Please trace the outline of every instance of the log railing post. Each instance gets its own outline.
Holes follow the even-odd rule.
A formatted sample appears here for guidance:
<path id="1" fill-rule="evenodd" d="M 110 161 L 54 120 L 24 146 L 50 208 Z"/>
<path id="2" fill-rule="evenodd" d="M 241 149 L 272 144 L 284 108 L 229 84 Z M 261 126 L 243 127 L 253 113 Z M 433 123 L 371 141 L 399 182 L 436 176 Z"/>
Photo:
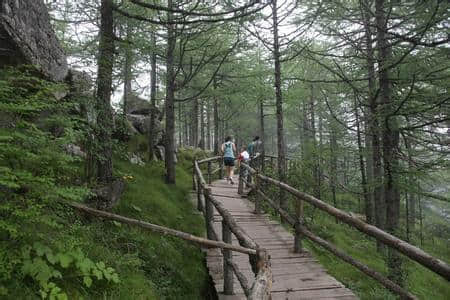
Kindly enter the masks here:
<path id="1" fill-rule="evenodd" d="M 261 181 L 259 177 L 259 169 L 257 169 L 256 172 L 254 180 L 255 184 L 255 193 L 256 191 L 255 198 L 255 214 L 261 214 L 261 204 L 262 198 L 257 191 L 261 189 Z"/>
<path id="2" fill-rule="evenodd" d="M 273 170 L 274 166 L 274 159 L 272 155 L 270 158 L 271 167 Z"/>
<path id="3" fill-rule="evenodd" d="M 252 175 L 250 171 L 248 171 L 247 174 L 247 181 L 248 183 L 252 183 Z M 254 168 L 254 158 L 251 158 L 248 163 L 248 165 L 252 168 Z"/>
<path id="4" fill-rule="evenodd" d="M 196 160 L 194 156 L 192 163 L 192 189 L 195 190 L 196 190 L 197 187 L 196 184 L 195 180 L 196 174 L 195 162 Z"/>
<path id="5" fill-rule="evenodd" d="M 232 251 L 228 249 L 223 249 L 223 268 L 224 282 L 224 286 L 223 290 L 225 295 L 233 295 L 234 291 L 233 286 L 233 272 L 232 268 L 228 263 L 229 260 L 231 263 L 232 257 Z M 222 238 L 223 242 L 230 244 L 232 243 L 232 240 L 231 231 L 225 220 L 222 220 Z"/>
<path id="6" fill-rule="evenodd" d="M 295 231 L 294 252 L 297 253 L 301 253 L 302 251 L 302 241 L 303 235 L 300 231 L 300 227 L 304 225 L 304 217 L 303 200 L 297 198 L 297 201 L 295 201 L 295 206 L 296 222 L 294 226 Z"/>
<path id="7" fill-rule="evenodd" d="M 303 235 L 300 231 L 300 227 L 303 225 L 301 220 L 297 220 L 297 221 L 294 226 L 295 232 L 294 249 L 294 253 L 301 253 L 303 249 L 302 241 Z"/>
<path id="8" fill-rule="evenodd" d="M 222 179 L 223 177 L 224 172 L 223 169 L 223 160 L 221 157 L 219 160 L 219 179 Z"/>
<path id="9" fill-rule="evenodd" d="M 211 161 L 208 161 L 207 166 L 208 177 L 207 175 L 208 184 L 211 184 L 211 171 L 212 173 L 211 166 Z"/>
<path id="10" fill-rule="evenodd" d="M 245 171 L 243 164 L 242 166 L 242 162 L 239 167 L 239 173 L 238 190 L 238 194 L 241 195 L 243 194 L 244 190 L 244 169 Z"/>
<path id="11" fill-rule="evenodd" d="M 212 225 L 213 227 L 214 208 L 213 204 L 210 199 L 211 195 L 211 188 L 205 188 L 204 191 L 206 219 L 207 237 L 209 239 L 214 239 L 215 237 L 214 235 Z"/>
<path id="12" fill-rule="evenodd" d="M 197 208 L 199 211 L 203 211 L 203 207 L 202 198 L 203 190 L 201 182 L 199 178 L 197 178 Z"/>

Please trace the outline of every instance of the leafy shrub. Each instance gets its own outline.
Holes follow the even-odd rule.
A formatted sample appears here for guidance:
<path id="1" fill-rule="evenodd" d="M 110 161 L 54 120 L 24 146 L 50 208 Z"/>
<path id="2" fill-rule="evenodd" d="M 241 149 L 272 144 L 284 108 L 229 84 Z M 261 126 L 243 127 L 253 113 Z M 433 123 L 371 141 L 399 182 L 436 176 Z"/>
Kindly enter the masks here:
<path id="1" fill-rule="evenodd" d="M 61 287 L 69 282 L 89 289 L 94 280 L 118 282 L 119 278 L 114 269 L 105 266 L 103 262 L 95 262 L 88 258 L 81 248 L 83 242 L 71 236 L 71 231 L 76 225 L 69 223 L 70 215 L 60 201 L 82 201 L 89 193 L 89 189 L 81 184 L 80 176 L 82 172 L 80 158 L 69 155 L 63 150 L 67 144 L 79 142 L 84 134 L 78 117 L 68 114 L 74 104 L 56 97 L 67 89 L 65 85 L 48 82 L 36 76 L 33 68 L 24 68 L 23 70 L 7 69 L 0 72 L 0 109 L 2 116 L 7 122 L 0 124 L 0 200 L 0 262 L 2 266 L 0 270 L 0 293 L 8 296 L 33 294 L 50 299 L 67 299 L 67 294 Z"/>

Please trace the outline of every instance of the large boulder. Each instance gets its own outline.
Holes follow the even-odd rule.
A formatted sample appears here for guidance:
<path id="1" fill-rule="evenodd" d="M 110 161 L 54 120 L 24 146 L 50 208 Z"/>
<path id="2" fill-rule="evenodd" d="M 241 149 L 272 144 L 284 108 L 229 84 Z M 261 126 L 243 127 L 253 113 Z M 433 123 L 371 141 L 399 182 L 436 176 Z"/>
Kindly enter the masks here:
<path id="1" fill-rule="evenodd" d="M 68 69 L 66 57 L 55 34 L 50 23 L 50 19 L 47 8 L 42 0 L 0 0 L 0 66 L 10 65 L 27 64 L 35 65 L 44 76 L 54 81 L 63 81 L 68 73 Z"/>
<path id="2" fill-rule="evenodd" d="M 133 114 L 127 114 L 127 119 L 139 133 L 143 134 L 147 134 L 149 129 L 150 123 L 150 116 L 145 115 Z"/>
<path id="3" fill-rule="evenodd" d="M 141 115 L 150 115 L 152 107 L 151 103 L 148 101 L 133 94 L 132 94 L 128 96 L 127 108 L 127 112 L 128 114 Z"/>
<path id="4" fill-rule="evenodd" d="M 115 206 L 119 201 L 121 196 L 125 189 L 125 181 L 121 178 L 117 178 L 108 184 L 99 187 L 93 190 L 94 195 L 93 202 L 97 209 L 108 210 Z"/>
<path id="5" fill-rule="evenodd" d="M 131 114 L 127 114 L 127 121 L 132 125 L 133 129 L 131 129 L 129 133 L 134 134 L 136 130 L 138 133 L 143 134 L 147 134 L 149 133 L 150 125 L 150 119 L 151 119 L 149 115 Z M 162 135 L 163 131 L 161 121 L 156 117 L 154 123 L 155 121 L 154 130 L 155 134 L 154 135 L 154 144 L 158 143 L 162 138 Z"/>

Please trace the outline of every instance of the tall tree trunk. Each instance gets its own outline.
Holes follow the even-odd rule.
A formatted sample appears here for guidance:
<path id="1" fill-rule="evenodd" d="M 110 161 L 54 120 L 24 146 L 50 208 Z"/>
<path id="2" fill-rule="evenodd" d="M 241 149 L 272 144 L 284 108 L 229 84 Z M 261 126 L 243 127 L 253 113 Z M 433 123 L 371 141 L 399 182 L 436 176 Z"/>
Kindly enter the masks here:
<path id="1" fill-rule="evenodd" d="M 190 134 L 188 120 L 188 115 L 187 117 L 188 112 L 186 108 L 186 104 L 183 104 L 183 110 L 184 134 L 184 145 L 190 145 Z"/>
<path id="2" fill-rule="evenodd" d="M 273 0 L 272 3 L 273 35 L 273 41 L 274 77 L 275 85 L 276 107 L 277 131 L 277 140 L 278 162 L 278 177 L 281 182 L 286 182 L 286 169 L 285 146 L 284 136 L 283 113 L 283 103 L 281 85 L 281 67 L 279 43 L 278 28 L 278 15 L 277 0 Z M 288 205 L 285 193 L 283 189 L 279 189 L 279 200 L 281 208 L 287 210 Z M 284 223 L 285 220 L 281 219 Z"/>
<path id="3" fill-rule="evenodd" d="M 132 72 L 132 55 L 133 55 L 130 43 L 131 37 L 131 26 L 127 22 L 126 27 L 125 59 L 124 66 L 124 83 L 123 106 L 123 113 L 125 117 L 128 112 L 129 98 L 131 94 L 132 88 L 131 90 Z"/>
<path id="4" fill-rule="evenodd" d="M 331 130 L 330 143 L 330 151 L 331 155 L 330 168 L 331 173 L 330 180 L 332 194 L 332 198 L 334 207 L 337 207 L 336 189 L 337 181 L 337 164 L 338 166 L 337 158 L 337 154 L 336 154 L 338 146 L 337 141 L 336 122 L 333 118 L 330 123 Z M 336 221 L 337 223 L 337 218 Z"/>
<path id="5" fill-rule="evenodd" d="M 170 184 L 176 184 L 175 156 L 175 110 L 174 106 L 175 98 L 175 83 L 174 60 L 174 52 L 176 43 L 175 26 L 174 24 L 167 24 L 167 39 L 166 62 L 166 92 L 165 111 L 166 115 L 165 134 L 165 158 L 166 182 Z M 167 4 L 170 10 L 173 8 L 172 0 L 168 0 Z M 167 15 L 169 23 L 172 19 L 172 13 L 168 11 Z"/>
<path id="6" fill-rule="evenodd" d="M 213 99 L 213 103 L 214 127 L 214 154 L 217 155 L 219 154 L 219 117 L 218 104 L 218 100 L 216 95 L 215 93 Z M 218 89 L 217 88 L 217 83 L 215 78 L 214 77 L 213 86 L 214 90 Z"/>
<path id="7" fill-rule="evenodd" d="M 310 140 L 312 149 L 312 153 L 314 158 L 313 162 L 313 168 L 312 172 L 314 182 L 313 187 L 313 194 L 316 198 L 321 199 L 320 182 L 320 158 L 316 140 L 315 112 L 314 85 L 310 85 L 311 92 L 309 104 L 310 120 Z"/>
<path id="8" fill-rule="evenodd" d="M 179 147 L 183 147 L 183 143 L 182 136 L 183 130 L 182 125 L 183 127 L 182 116 L 182 103 L 178 103 L 177 107 L 178 109 L 178 121 L 177 119 L 178 125 L 178 145 Z"/>
<path id="9" fill-rule="evenodd" d="M 198 99 L 194 97 L 192 105 L 191 117 L 191 121 L 192 141 L 192 145 L 195 149 L 199 146 L 198 121 L 198 116 L 199 106 Z"/>
<path id="10" fill-rule="evenodd" d="M 381 160 L 380 137 L 380 133 L 378 115 L 378 102 L 376 92 L 375 64 L 374 51 L 372 44 L 372 25 L 370 19 L 372 13 L 370 10 L 370 5 L 371 1 L 365 0 L 361 0 L 360 2 L 365 32 L 366 56 L 368 76 L 369 101 L 368 124 L 368 133 L 370 136 L 371 153 L 370 166 L 372 172 L 370 172 L 372 182 L 369 182 L 373 192 L 372 196 L 374 204 L 375 219 L 374 221 L 372 216 L 367 216 L 367 222 L 372 224 L 375 220 L 375 225 L 381 229 L 384 229 L 385 219 L 385 207 L 382 192 L 382 167 Z M 377 242 L 377 248 L 379 252 L 383 249 L 381 242 Z"/>
<path id="11" fill-rule="evenodd" d="M 260 97 L 259 106 L 259 113 L 260 129 L 259 127 L 261 142 L 261 153 L 262 157 L 261 164 L 261 172 L 264 173 L 265 167 L 265 136 L 264 117 L 264 102 L 263 97 Z"/>
<path id="12" fill-rule="evenodd" d="M 200 105 L 200 148 L 203 150 L 205 150 L 205 128 L 204 109 L 204 100 L 201 100 Z"/>
<path id="13" fill-rule="evenodd" d="M 209 99 L 206 103 L 206 123 L 207 121 L 206 128 L 206 135 L 207 145 L 206 149 L 209 150 L 211 150 L 211 111 L 211 105 Z"/>
<path id="14" fill-rule="evenodd" d="M 383 151 L 384 173 L 384 192 L 386 207 L 386 230 L 392 234 L 397 234 L 400 208 L 400 196 L 396 180 L 396 171 L 398 167 L 398 157 L 397 153 L 399 142 L 399 134 L 395 120 L 395 116 L 390 115 L 394 109 L 391 94 L 390 80 L 388 67 L 390 55 L 390 46 L 386 36 L 387 34 L 387 23 L 385 10 L 389 1 L 380 0 L 376 0 L 375 4 L 376 10 L 377 39 L 378 53 L 380 98 L 382 103 L 384 123 L 383 130 Z M 403 287 L 402 260 L 398 253 L 394 250 L 388 247 L 388 258 L 387 262 L 389 270 L 389 278 Z"/>
<path id="15" fill-rule="evenodd" d="M 97 113 L 98 140 L 99 146 L 96 160 L 97 170 L 97 177 L 100 182 L 106 183 L 112 181 L 112 155 L 111 130 L 113 127 L 113 119 L 110 101 L 112 90 L 112 75 L 114 59 L 114 45 L 113 22 L 113 0 L 101 0 L 101 16 L 100 37 L 98 61 L 97 95 Z"/>
<path id="16" fill-rule="evenodd" d="M 360 125 L 360 119 L 358 110 L 358 106 L 356 95 L 355 96 L 355 118 L 357 134 L 358 154 L 359 158 L 359 162 L 361 177 L 361 183 L 363 191 L 363 195 L 365 203 L 365 215 L 371 215 L 372 208 L 372 204 L 368 189 L 366 177 L 366 171 L 364 159 L 364 154 L 365 150 L 362 145 Z"/>
<path id="17" fill-rule="evenodd" d="M 404 141 L 405 147 L 407 151 L 408 157 L 408 180 L 409 186 L 416 187 L 418 186 L 418 183 L 415 174 L 414 176 L 415 170 L 413 163 L 413 152 L 412 154 L 413 148 L 412 141 L 408 137 L 404 136 Z M 408 215 L 406 221 L 407 221 L 407 225 L 410 230 L 414 232 L 415 227 L 417 199 L 417 191 L 413 191 L 407 196 L 409 196 L 406 201 L 408 205 Z"/>
<path id="18" fill-rule="evenodd" d="M 157 57 L 156 56 L 156 36 L 154 31 L 151 36 L 151 41 L 153 49 L 152 50 L 151 61 L 150 96 L 151 109 L 150 114 L 150 124 L 148 140 L 149 144 L 149 160 L 153 160 L 155 155 L 154 154 L 154 150 L 156 142 L 155 126 L 156 118 L 156 91 L 157 93 L 156 86 L 157 80 L 156 76 L 157 72 L 156 67 L 157 69 L 156 61 Z"/>

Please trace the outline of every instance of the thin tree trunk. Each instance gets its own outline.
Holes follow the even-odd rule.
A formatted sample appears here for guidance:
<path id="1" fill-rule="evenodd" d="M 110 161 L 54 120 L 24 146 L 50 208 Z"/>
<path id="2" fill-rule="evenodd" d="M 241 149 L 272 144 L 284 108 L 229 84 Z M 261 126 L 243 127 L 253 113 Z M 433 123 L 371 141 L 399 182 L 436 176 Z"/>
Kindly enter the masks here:
<path id="1" fill-rule="evenodd" d="M 333 205 L 337 208 L 336 188 L 337 182 L 337 156 L 336 154 L 338 146 L 337 144 L 337 140 L 336 125 L 334 120 L 333 119 L 330 125 L 331 127 L 330 146 L 331 160 L 330 165 L 331 177 L 330 179 L 332 195 Z M 338 221 L 336 218 L 336 222 Z"/>
<path id="2" fill-rule="evenodd" d="M 207 121 L 206 129 L 207 133 L 206 131 L 207 149 L 207 150 L 211 150 L 211 112 L 211 106 L 210 101 L 207 101 L 206 104 L 206 116 L 207 118 L 206 123 Z"/>
<path id="3" fill-rule="evenodd" d="M 315 112 L 314 89 L 314 85 L 310 85 L 311 91 L 309 106 L 310 116 L 310 140 L 312 148 L 312 152 L 314 157 L 313 164 L 313 178 L 314 182 L 313 187 L 313 194 L 316 198 L 321 199 L 320 182 L 320 158 L 316 140 Z"/>
<path id="4" fill-rule="evenodd" d="M 167 27 L 166 73 L 166 92 L 165 111 L 166 115 L 165 134 L 165 158 L 166 178 L 166 182 L 170 184 L 176 184 L 176 173 L 174 156 L 175 156 L 175 113 L 174 105 L 175 97 L 175 83 L 174 60 L 174 53 L 176 42 L 175 25 L 170 23 Z M 172 13 L 168 11 L 167 15 L 169 23 L 172 19 Z M 167 1 L 169 9 L 173 8 L 172 0 Z"/>
<path id="5" fill-rule="evenodd" d="M 217 97 L 214 93 L 213 101 L 214 107 L 213 105 L 214 123 L 214 154 L 217 155 L 219 154 L 219 119 L 218 102 Z M 217 83 L 215 78 L 214 77 L 213 86 L 214 90 L 218 89 L 217 88 Z"/>
<path id="6" fill-rule="evenodd" d="M 182 139 L 183 127 L 182 129 L 183 124 L 182 119 L 182 103 L 178 103 L 177 108 L 178 106 L 178 121 L 177 119 L 178 125 L 178 143 L 179 147 L 183 147 L 183 143 Z"/>
<path id="7" fill-rule="evenodd" d="M 278 15 L 277 0 L 273 0 L 272 3 L 273 35 L 273 43 L 274 47 L 273 51 L 274 67 L 275 94 L 276 98 L 276 108 L 277 130 L 277 139 L 278 161 L 278 177 L 281 182 L 286 182 L 286 170 L 285 147 L 284 135 L 283 114 L 283 103 L 281 87 L 281 67 L 279 43 L 278 28 Z M 280 208 L 287 210 L 288 205 L 285 193 L 283 189 L 279 189 L 279 196 Z M 281 221 L 286 222 L 283 217 Z"/>
<path id="8" fill-rule="evenodd" d="M 259 113 L 260 127 L 261 147 L 261 153 L 262 157 L 261 162 L 261 172 L 264 173 L 265 167 L 265 136 L 264 117 L 264 101 L 262 97 L 261 96 L 259 103 Z"/>
<path id="9" fill-rule="evenodd" d="M 371 215 L 372 207 L 371 198 L 370 200 L 369 194 L 366 177 L 366 171 L 364 159 L 364 150 L 362 145 L 360 127 L 360 119 L 358 109 L 358 105 L 356 97 L 355 98 L 355 118 L 357 134 L 358 153 L 359 159 L 359 163 L 361 175 L 361 183 L 363 191 L 363 195 L 365 203 L 365 215 Z"/>
<path id="10" fill-rule="evenodd" d="M 205 127 L 204 108 L 204 100 L 201 100 L 200 105 L 200 148 L 203 150 L 205 150 Z"/>
<path id="11" fill-rule="evenodd" d="M 127 22 L 126 27 L 125 59 L 124 66 L 124 83 L 123 106 L 123 113 L 125 117 L 128 112 L 128 110 L 129 98 L 131 94 L 132 68 L 132 54 L 133 56 L 132 50 L 130 45 L 131 33 L 131 27 Z"/>
<path id="12" fill-rule="evenodd" d="M 188 114 L 186 107 L 186 104 L 183 104 L 183 113 L 184 131 L 184 145 L 190 145 L 190 136 L 189 129 L 188 118 L 187 114 Z"/>
<path id="13" fill-rule="evenodd" d="M 420 244 L 422 248 L 424 244 L 423 231 L 423 218 L 422 203 L 422 199 L 420 195 L 418 195 L 419 214 L 420 235 Z M 420 186 L 419 189 L 420 191 Z"/>
<path id="14" fill-rule="evenodd" d="M 156 75 L 157 71 L 156 70 L 157 67 L 156 62 L 156 36 L 153 32 L 151 36 L 151 41 L 153 48 L 151 57 L 150 92 L 150 101 L 151 105 L 150 118 L 150 124 L 148 140 L 149 144 L 149 160 L 153 160 L 155 156 L 154 154 L 154 150 L 156 142 L 155 128 L 156 116 L 156 84 L 157 80 Z"/>
<path id="15" fill-rule="evenodd" d="M 365 42 L 367 50 L 366 56 L 367 62 L 368 79 L 369 99 L 369 119 L 368 123 L 369 133 L 371 137 L 371 158 L 372 174 L 371 172 L 373 182 L 371 184 L 373 190 L 373 194 L 375 218 L 375 225 L 381 229 L 384 229 L 385 219 L 385 209 L 384 200 L 382 196 L 382 169 L 381 158 L 380 139 L 378 115 L 378 103 L 376 91 L 375 67 L 374 50 L 372 46 L 372 25 L 370 19 L 371 14 L 369 1 L 365 0 L 360 1 L 365 31 Z M 384 248 L 381 242 L 377 242 L 377 248 L 379 252 Z M 368 219 L 368 223 L 373 222 Z"/>
<path id="16" fill-rule="evenodd" d="M 97 108 L 98 114 L 97 118 L 98 136 L 98 142 L 99 146 L 96 160 L 97 170 L 97 177 L 100 182 L 106 183 L 112 181 L 112 155 L 111 128 L 113 128 L 113 119 L 110 101 L 112 90 L 112 75 L 114 59 L 114 45 L 113 22 L 113 0 L 101 0 L 101 16 L 100 37 L 98 63 L 97 94 Z"/>
<path id="17" fill-rule="evenodd" d="M 410 192 L 407 200 L 408 208 L 408 215 L 406 219 L 409 231 L 414 231 L 415 227 L 416 211 L 416 204 L 417 192 Z M 413 187 L 417 187 L 417 181 L 414 174 L 414 168 L 413 164 L 412 157 L 413 146 L 408 137 L 404 136 L 404 141 L 405 147 L 407 151 L 408 157 L 408 172 L 409 170 L 408 179 L 409 185 Z"/>
<path id="18" fill-rule="evenodd" d="M 193 99 L 193 103 L 191 115 L 192 137 L 192 146 L 196 149 L 199 145 L 199 133 L 198 129 L 199 121 L 198 115 L 199 109 L 199 103 L 197 98 Z"/>

